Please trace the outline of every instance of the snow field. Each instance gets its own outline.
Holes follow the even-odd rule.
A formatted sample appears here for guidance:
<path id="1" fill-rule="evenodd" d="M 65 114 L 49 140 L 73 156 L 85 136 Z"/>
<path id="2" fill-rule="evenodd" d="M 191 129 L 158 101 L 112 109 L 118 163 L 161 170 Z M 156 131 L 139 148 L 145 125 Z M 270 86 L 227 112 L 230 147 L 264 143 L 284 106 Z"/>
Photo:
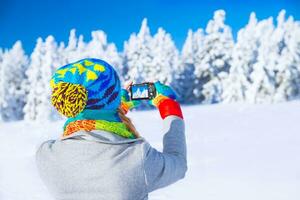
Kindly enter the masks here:
<path id="1" fill-rule="evenodd" d="M 149 199 L 154 200 L 180 200 L 184 199 L 195 200 L 203 199 L 208 200 L 238 200 L 242 199 L 273 200 L 300 200 L 300 159 L 299 155 L 300 149 L 300 126 L 299 122 L 300 114 L 300 101 L 270 105 L 219 105 L 197 106 L 183 106 L 186 125 L 186 133 L 188 152 L 188 171 L 184 179 L 170 186 L 151 193 Z M 35 124 L 22 121 L 18 122 L 0 124 L 0 200 L 51 200 L 48 192 L 38 176 L 34 159 L 35 151 L 42 142 L 48 139 L 59 137 L 63 121 Z M 145 111 L 133 112 L 129 115 L 133 120 L 141 134 L 156 148 L 161 149 L 162 145 L 161 120 L 157 110 Z"/>

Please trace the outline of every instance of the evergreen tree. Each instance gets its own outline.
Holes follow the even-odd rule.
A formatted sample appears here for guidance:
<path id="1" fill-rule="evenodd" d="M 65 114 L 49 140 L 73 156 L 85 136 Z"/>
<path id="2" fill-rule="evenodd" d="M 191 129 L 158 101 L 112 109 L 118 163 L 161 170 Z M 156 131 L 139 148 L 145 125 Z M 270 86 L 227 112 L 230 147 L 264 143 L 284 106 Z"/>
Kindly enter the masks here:
<path id="1" fill-rule="evenodd" d="M 2 95 L 3 96 L 2 92 L 4 92 L 1 86 L 2 84 L 3 79 L 2 68 L 3 52 L 3 51 L 0 47 L 0 123 L 2 120 L 2 107 L 1 109 L 2 105 L 1 107 L 3 99 Z"/>
<path id="2" fill-rule="evenodd" d="M 53 36 L 49 35 L 46 39 L 44 45 L 44 54 L 42 59 L 43 61 L 41 68 L 41 74 L 43 78 L 41 79 L 41 83 L 44 87 L 43 95 L 41 96 L 40 100 L 40 104 L 38 104 L 37 113 L 37 119 L 39 120 L 43 120 L 60 118 L 57 112 L 53 108 L 50 101 L 51 91 L 50 84 L 50 80 L 55 70 L 59 67 L 63 65 L 63 56 L 58 52 L 61 50 L 58 46 Z"/>
<path id="3" fill-rule="evenodd" d="M 224 90 L 223 89 L 222 98 L 224 103 L 239 102 L 244 102 L 246 99 L 246 90 L 250 87 L 250 83 L 249 76 L 253 69 L 253 64 L 257 62 L 257 58 L 258 52 L 257 53 L 258 46 L 258 42 L 259 38 L 257 32 L 257 21 L 255 13 L 251 13 L 249 21 L 245 28 L 242 29 L 238 32 L 237 41 L 234 47 L 232 54 L 231 66 L 229 76 L 222 82 Z"/>
<path id="4" fill-rule="evenodd" d="M 102 59 L 111 64 L 115 68 L 118 73 L 121 73 L 122 69 L 121 68 L 121 58 L 114 43 L 108 43 L 106 34 L 103 31 L 99 30 L 97 31 L 93 31 L 91 35 L 92 35 L 92 38 L 90 42 L 86 45 L 85 52 L 85 57 L 95 58 Z M 122 78 L 122 76 L 119 77 Z"/>
<path id="5" fill-rule="evenodd" d="M 32 120 L 41 121 L 56 118 L 54 114 L 54 110 L 50 104 L 50 95 L 51 91 L 49 82 L 53 73 L 54 69 L 61 65 L 62 61 L 61 55 L 58 55 L 59 49 L 55 40 L 52 36 L 48 36 L 44 44 L 41 38 L 38 39 L 36 46 L 31 56 L 31 62 L 27 71 L 29 90 L 26 100 L 26 104 L 24 108 L 25 116 L 25 120 Z"/>
<path id="6" fill-rule="evenodd" d="M 87 43 L 84 42 L 82 34 L 77 39 L 75 28 L 70 33 L 69 40 L 68 44 L 65 49 L 64 52 L 66 63 L 74 62 L 81 59 L 88 58 L 95 58 L 102 59 L 114 66 L 117 72 L 121 74 L 122 68 L 121 70 L 122 64 L 121 66 L 122 61 L 120 56 L 114 43 L 108 43 L 106 34 L 100 30 L 91 32 L 91 40 Z M 119 77 L 122 78 L 122 76 Z"/>
<path id="7" fill-rule="evenodd" d="M 68 43 L 63 52 L 65 63 L 71 63 L 84 58 L 85 44 L 83 41 L 83 36 L 80 36 L 80 38 L 78 41 L 76 34 L 76 30 L 74 29 L 73 28 L 70 32 Z M 79 46 L 79 42 L 80 44 L 80 49 Z"/>
<path id="8" fill-rule="evenodd" d="M 275 73 L 276 93 L 274 97 L 275 102 L 290 100 L 294 98 L 299 97 L 300 93 L 300 47 L 300 24 L 294 20 L 291 16 L 285 21 L 285 10 L 282 10 L 279 14 L 277 18 L 277 26 L 275 30 L 273 35 L 273 39 L 276 43 L 274 59 L 276 59 L 275 66 Z"/>
<path id="9" fill-rule="evenodd" d="M 1 47 L 0 49 L 0 62 L 1 64 L 3 57 L 2 59 L 3 55 L 3 51 Z"/>
<path id="10" fill-rule="evenodd" d="M 87 42 L 86 51 L 87 57 L 99 58 L 103 58 L 104 55 L 105 57 L 105 52 L 107 44 L 107 38 L 106 34 L 102 31 L 92 31 L 91 36 L 92 38 L 90 42 L 88 44 Z"/>
<path id="11" fill-rule="evenodd" d="M 203 41 L 203 47 L 197 54 L 195 60 L 195 72 L 197 88 L 193 91 L 199 100 L 208 103 L 216 103 L 221 101 L 221 95 L 223 90 L 222 85 L 222 80 L 226 77 L 229 70 L 230 66 L 231 55 L 233 47 L 233 41 L 230 27 L 224 24 L 225 16 L 225 11 L 221 10 L 217 10 L 214 14 L 214 18 L 208 22 L 206 29 L 206 35 Z"/>
<path id="12" fill-rule="evenodd" d="M 144 80 L 151 81 L 159 81 L 165 84 L 169 84 L 172 82 L 174 74 L 178 70 L 179 64 L 179 54 L 175 45 L 170 35 L 171 34 L 166 33 L 162 28 L 159 28 L 157 33 L 154 35 L 152 43 L 152 50 L 153 56 L 151 65 L 149 65 L 147 71 L 147 75 Z"/>
<path id="13" fill-rule="evenodd" d="M 181 55 L 181 61 L 178 69 L 176 73 L 175 72 L 175 77 L 172 85 L 173 85 L 179 96 L 179 101 L 183 103 L 193 103 L 197 102 L 197 99 L 194 94 L 195 84 L 195 73 L 194 75 L 195 67 L 194 63 L 195 61 L 195 56 L 197 52 L 201 50 L 203 44 L 204 34 L 203 36 L 203 31 L 202 29 L 198 29 L 194 34 L 191 29 L 190 31 L 189 29 L 187 37 L 183 46 L 182 52 Z"/>
<path id="14" fill-rule="evenodd" d="M 25 92 L 23 84 L 26 77 L 25 73 L 28 63 L 28 59 L 23 49 L 20 41 L 17 41 L 13 46 L 11 50 L 7 50 L 3 55 L 0 70 L 1 70 L 0 75 L 1 76 L 0 83 L 0 98 L 1 116 L 2 120 L 6 121 L 19 120 L 23 118 L 23 112 L 22 110 L 24 106 Z"/>
<path id="15" fill-rule="evenodd" d="M 118 51 L 116 45 L 114 43 L 110 43 L 109 45 L 108 43 L 106 50 L 104 59 L 105 61 L 107 57 L 107 60 L 116 70 L 119 75 L 119 76 L 122 82 L 125 78 L 123 74 L 122 74 L 124 70 L 123 67 L 122 63 L 122 59 L 121 55 Z"/>
<path id="16" fill-rule="evenodd" d="M 275 68 L 274 61 L 274 55 L 276 52 L 274 48 L 276 44 L 271 40 L 274 29 L 273 20 L 274 19 L 270 18 L 265 20 L 260 21 L 257 25 L 257 33 L 259 37 L 258 44 L 258 52 L 257 61 L 253 65 L 253 70 L 249 77 L 251 84 L 249 88 L 246 92 L 246 100 L 251 103 L 268 103 L 273 102 L 273 98 L 275 93 L 275 83 L 274 66 Z"/>
<path id="17" fill-rule="evenodd" d="M 87 52 L 87 43 L 84 42 L 84 40 L 83 35 L 79 35 L 79 37 L 77 38 L 75 29 L 72 29 L 70 32 L 68 43 L 64 49 L 62 50 L 62 54 L 64 57 L 64 64 L 72 63 L 85 58 L 88 56 L 89 52 Z M 60 49 L 61 47 L 63 45 L 60 45 Z"/>
<path id="18" fill-rule="evenodd" d="M 147 75 L 152 66 L 153 59 L 152 44 L 151 44 L 153 39 L 151 35 L 150 36 L 150 31 L 147 24 L 147 19 L 143 19 L 142 25 L 138 34 L 133 33 L 130 37 L 129 41 L 125 42 L 124 49 L 124 56 L 123 54 L 124 62 L 124 70 L 123 74 L 126 73 L 126 80 L 131 80 L 136 83 L 143 82 L 148 78 Z"/>
<path id="19" fill-rule="evenodd" d="M 29 90 L 28 94 L 26 98 L 26 104 L 24 108 L 24 112 L 25 114 L 24 119 L 27 120 L 36 120 L 37 118 L 37 112 L 38 114 L 37 107 L 39 103 L 40 105 L 40 98 L 45 88 L 41 83 L 43 78 L 42 75 L 41 71 L 42 61 L 43 63 L 42 57 L 44 53 L 43 42 L 41 38 L 38 38 L 37 43 L 30 57 L 30 64 L 28 69 L 26 72 L 27 77 L 28 75 L 28 80 Z"/>

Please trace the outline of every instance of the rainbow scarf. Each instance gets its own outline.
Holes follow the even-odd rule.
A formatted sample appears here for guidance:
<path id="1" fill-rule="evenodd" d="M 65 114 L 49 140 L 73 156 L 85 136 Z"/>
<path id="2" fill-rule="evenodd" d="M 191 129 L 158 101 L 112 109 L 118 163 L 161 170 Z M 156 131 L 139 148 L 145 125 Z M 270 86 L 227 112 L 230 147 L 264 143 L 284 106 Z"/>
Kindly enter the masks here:
<path id="1" fill-rule="evenodd" d="M 125 138 L 135 139 L 136 137 L 133 133 L 128 130 L 126 126 L 121 120 L 118 115 L 119 114 L 115 111 L 91 110 L 85 110 L 75 117 L 71 118 L 70 118 L 65 122 L 64 129 L 63 137 L 69 136 L 70 135 L 78 131 L 82 130 L 87 131 L 98 130 L 102 130 L 106 131 L 111 132 Z"/>
<path id="2" fill-rule="evenodd" d="M 65 127 L 63 137 L 69 136 L 70 135 L 78 131 L 82 130 L 87 131 L 98 130 L 102 130 L 106 131 L 111 132 L 125 138 L 135 139 L 136 138 L 134 134 L 129 131 L 124 123 L 120 122 L 111 122 L 103 120 L 79 120 L 70 123 Z"/>

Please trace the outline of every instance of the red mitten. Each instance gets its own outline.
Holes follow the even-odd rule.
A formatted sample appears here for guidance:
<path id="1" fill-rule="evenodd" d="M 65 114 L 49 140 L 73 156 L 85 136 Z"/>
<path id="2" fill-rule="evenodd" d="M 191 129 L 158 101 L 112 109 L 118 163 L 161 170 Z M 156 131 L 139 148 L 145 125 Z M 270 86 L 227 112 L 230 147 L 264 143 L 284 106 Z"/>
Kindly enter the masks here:
<path id="1" fill-rule="evenodd" d="M 181 110 L 180 105 L 179 103 L 172 99 L 166 99 L 162 101 L 158 106 L 159 111 L 162 118 L 163 119 L 168 116 L 173 115 L 177 116 L 183 119 L 183 115 Z"/>

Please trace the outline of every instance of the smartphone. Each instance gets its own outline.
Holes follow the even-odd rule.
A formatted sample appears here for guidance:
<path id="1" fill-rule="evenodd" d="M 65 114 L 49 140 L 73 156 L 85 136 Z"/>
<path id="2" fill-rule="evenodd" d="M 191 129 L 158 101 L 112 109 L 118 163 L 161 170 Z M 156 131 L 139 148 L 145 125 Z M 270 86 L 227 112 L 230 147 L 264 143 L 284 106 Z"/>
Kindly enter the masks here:
<path id="1" fill-rule="evenodd" d="M 150 82 L 146 82 L 144 83 L 134 84 L 130 86 L 130 92 L 132 101 L 133 100 L 142 100 L 153 99 L 156 95 L 156 90 L 154 84 Z"/>

